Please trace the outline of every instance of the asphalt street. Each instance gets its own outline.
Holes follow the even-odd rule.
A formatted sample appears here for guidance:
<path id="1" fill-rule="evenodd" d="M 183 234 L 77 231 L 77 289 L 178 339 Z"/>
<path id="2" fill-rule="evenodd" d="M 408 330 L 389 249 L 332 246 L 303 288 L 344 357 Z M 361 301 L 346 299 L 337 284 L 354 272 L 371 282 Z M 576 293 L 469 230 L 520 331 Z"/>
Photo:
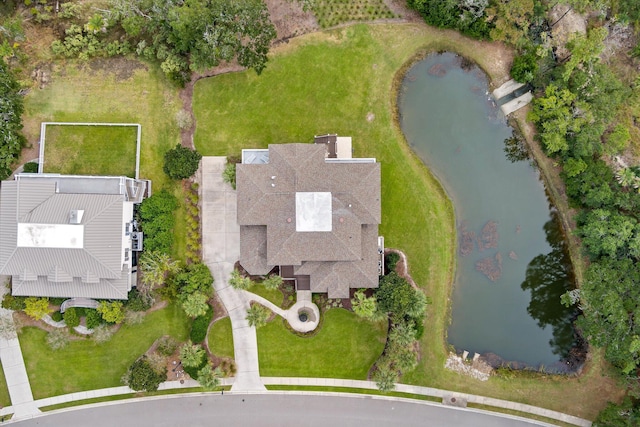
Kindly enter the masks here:
<path id="1" fill-rule="evenodd" d="M 201 426 L 296 426 L 318 427 L 357 426 L 378 427 L 387 426 L 454 427 L 529 427 L 550 425 L 529 420 L 465 409 L 458 409 L 430 403 L 414 403 L 365 397 L 276 394 L 217 395 L 169 396 L 131 401 L 115 402 L 50 414 L 9 424 L 22 427 L 41 426 L 141 427 L 178 426 L 196 427 Z"/>

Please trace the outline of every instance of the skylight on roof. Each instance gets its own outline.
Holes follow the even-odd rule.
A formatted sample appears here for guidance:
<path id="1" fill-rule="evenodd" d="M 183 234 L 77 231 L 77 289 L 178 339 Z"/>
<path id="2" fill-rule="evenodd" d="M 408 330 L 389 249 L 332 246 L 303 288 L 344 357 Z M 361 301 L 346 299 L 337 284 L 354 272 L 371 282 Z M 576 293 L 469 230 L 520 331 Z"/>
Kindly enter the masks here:
<path id="1" fill-rule="evenodd" d="M 330 192 L 296 192 L 296 231 L 301 232 L 328 232 L 332 231 L 332 198 Z"/>
<path id="2" fill-rule="evenodd" d="M 64 248 L 79 249 L 83 248 L 84 238 L 84 225 L 60 224 L 46 224 L 18 223 L 17 242 L 17 247 L 48 248 Z"/>

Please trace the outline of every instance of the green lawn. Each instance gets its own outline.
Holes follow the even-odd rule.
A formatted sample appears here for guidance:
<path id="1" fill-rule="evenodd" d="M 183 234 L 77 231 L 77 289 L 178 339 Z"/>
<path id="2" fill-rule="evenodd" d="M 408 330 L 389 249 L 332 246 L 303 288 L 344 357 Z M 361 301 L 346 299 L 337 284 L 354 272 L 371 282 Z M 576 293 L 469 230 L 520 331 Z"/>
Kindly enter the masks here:
<path id="1" fill-rule="evenodd" d="M 0 406 L 10 406 L 11 402 L 3 369 L 0 369 Z"/>
<path id="2" fill-rule="evenodd" d="M 215 322 L 210 328 L 208 336 L 208 343 L 209 349 L 215 356 L 222 357 L 234 358 L 234 348 L 233 344 L 231 322 L 229 317 L 225 317 Z"/>
<path id="3" fill-rule="evenodd" d="M 24 327 L 20 333 L 19 338 L 33 394 L 36 399 L 74 392 L 122 385 L 120 379 L 130 365 L 151 346 L 156 339 L 163 335 L 170 335 L 181 341 L 187 340 L 190 323 L 179 306 L 175 305 L 148 314 L 140 325 L 130 326 L 124 325 L 109 342 L 97 346 L 92 340 L 84 339 L 73 341 L 66 347 L 58 351 L 51 350 L 46 343 L 46 332 L 36 327 Z"/>
<path id="4" fill-rule="evenodd" d="M 176 213 L 175 242 L 172 256 L 183 259 L 186 246 L 185 232 L 184 192 L 179 182 L 171 181 L 162 170 L 164 153 L 180 142 L 180 131 L 174 118 L 181 105 L 177 88 L 169 82 L 157 66 L 142 63 L 134 59 L 114 58 L 78 65 L 57 63 L 53 70 L 51 81 L 44 89 L 32 89 L 25 98 L 24 133 L 29 143 L 33 144 L 40 139 L 40 122 L 90 122 L 139 123 L 142 127 L 141 135 L 140 178 L 152 179 L 153 192 L 166 188 L 178 197 L 180 206 Z M 133 128 L 128 128 L 122 137 L 113 138 L 113 127 L 104 137 L 100 136 L 98 127 L 79 132 L 90 132 L 89 145 L 96 150 L 96 158 L 88 162 L 73 163 L 70 167 L 95 168 L 95 172 L 116 170 L 120 173 L 133 173 L 135 166 L 135 135 Z M 55 156 L 51 159 L 48 148 L 51 140 L 61 140 L 72 147 L 63 153 L 59 163 L 65 164 L 65 157 L 74 158 L 74 148 L 80 158 L 86 158 L 87 150 L 82 153 L 75 138 L 56 138 L 54 127 L 48 125 L 45 162 L 55 161 Z M 122 152 L 115 156 L 102 157 L 100 140 L 117 140 L 125 144 L 130 132 L 133 139 L 131 144 L 126 144 L 132 151 L 130 155 Z M 132 70 L 130 77 L 118 75 L 121 70 L 128 68 Z M 77 128 L 62 131 L 64 135 L 71 130 L 75 133 Z M 31 154 L 27 161 L 36 156 Z M 74 171 L 65 168 L 64 172 Z"/>
<path id="5" fill-rule="evenodd" d="M 320 331 L 312 337 L 300 337 L 294 334 L 285 327 L 282 319 L 278 317 L 257 331 L 259 351 L 260 375 L 267 376 L 329 377 L 333 378 L 366 379 L 369 369 L 382 352 L 386 338 L 386 322 L 381 322 L 373 324 L 344 309 L 333 309 L 324 313 L 324 319 Z"/>
<path id="6" fill-rule="evenodd" d="M 265 287 L 260 284 L 258 284 L 251 287 L 249 291 L 266 299 L 271 302 L 278 307 L 282 307 L 283 299 L 284 297 L 282 293 L 279 289 L 271 290 L 266 289 Z"/>
<path id="7" fill-rule="evenodd" d="M 622 390 L 608 377 L 600 353 L 595 352 L 579 378 L 543 375 L 535 376 L 495 377 L 484 383 L 443 369 L 449 349 L 446 340 L 446 330 L 449 320 L 449 300 L 455 265 L 455 227 L 453 206 L 437 181 L 407 145 L 395 119 L 398 79 L 402 77 L 402 71 L 413 59 L 432 51 L 451 50 L 474 60 L 499 84 L 508 78 L 510 54 L 502 45 L 479 42 L 465 38 L 454 32 L 434 29 L 420 24 L 387 24 L 382 25 L 358 25 L 302 36 L 276 48 L 265 71 L 258 77 L 253 71 L 223 75 L 198 81 L 194 90 L 194 111 L 198 125 L 195 136 L 196 148 L 205 155 L 239 154 L 242 148 L 265 148 L 269 143 L 311 142 L 315 134 L 334 133 L 353 136 L 355 156 L 376 157 L 382 166 L 382 222 L 380 229 L 387 246 L 402 249 L 408 256 L 412 276 L 434 302 L 428 309 L 419 367 L 402 377 L 403 382 L 460 391 L 529 403 L 593 419 L 608 399 L 619 399 Z M 283 375 L 296 375 L 302 355 L 279 369 Z M 260 344 L 261 362 L 271 372 L 272 363 L 262 360 L 265 344 Z M 276 327 L 270 324 L 259 336 Z"/>
<path id="8" fill-rule="evenodd" d="M 110 175 L 135 177 L 137 127 L 88 126 L 47 125 L 46 135 L 44 172 L 67 174 L 94 175 Z"/>

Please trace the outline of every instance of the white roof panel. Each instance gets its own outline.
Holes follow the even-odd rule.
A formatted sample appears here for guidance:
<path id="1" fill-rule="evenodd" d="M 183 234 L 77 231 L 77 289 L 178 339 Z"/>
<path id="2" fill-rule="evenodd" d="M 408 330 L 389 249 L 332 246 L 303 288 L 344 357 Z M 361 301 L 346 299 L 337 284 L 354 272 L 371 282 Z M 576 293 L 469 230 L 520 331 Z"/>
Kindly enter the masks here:
<path id="1" fill-rule="evenodd" d="M 328 232 L 332 231 L 332 199 L 331 192 L 296 192 L 296 231 L 301 232 Z"/>
<path id="2" fill-rule="evenodd" d="M 45 224 L 23 223 L 18 223 L 17 243 L 17 247 L 49 248 L 57 248 L 82 249 L 84 245 L 84 225 L 76 224 Z"/>

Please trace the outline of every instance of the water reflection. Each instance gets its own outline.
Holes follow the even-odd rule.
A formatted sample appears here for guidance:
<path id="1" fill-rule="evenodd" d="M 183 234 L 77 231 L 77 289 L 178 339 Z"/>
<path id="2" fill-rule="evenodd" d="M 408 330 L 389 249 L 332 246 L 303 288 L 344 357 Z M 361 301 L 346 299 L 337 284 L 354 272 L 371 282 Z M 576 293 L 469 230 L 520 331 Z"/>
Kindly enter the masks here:
<path id="1" fill-rule="evenodd" d="M 567 248 L 561 228 L 557 210 L 550 207 L 551 218 L 543 227 L 547 240 L 552 250 L 546 254 L 541 254 L 533 258 L 527 267 L 525 280 L 521 285 L 521 289 L 530 291 L 531 297 L 527 310 L 530 316 L 535 319 L 540 328 L 551 327 L 553 336 L 549 343 L 554 354 L 558 355 L 563 360 L 551 369 L 556 370 L 575 370 L 583 361 L 584 350 L 580 348 L 579 342 L 581 341 L 577 335 L 573 324 L 578 314 L 578 310 L 559 309 L 560 296 L 567 291 L 567 287 L 574 282 L 573 271 Z"/>
<path id="2" fill-rule="evenodd" d="M 514 130 L 511 137 L 504 139 L 504 152 L 506 157 L 509 161 L 513 163 L 530 159 L 529 158 L 529 154 L 525 142 L 520 134 Z"/>

